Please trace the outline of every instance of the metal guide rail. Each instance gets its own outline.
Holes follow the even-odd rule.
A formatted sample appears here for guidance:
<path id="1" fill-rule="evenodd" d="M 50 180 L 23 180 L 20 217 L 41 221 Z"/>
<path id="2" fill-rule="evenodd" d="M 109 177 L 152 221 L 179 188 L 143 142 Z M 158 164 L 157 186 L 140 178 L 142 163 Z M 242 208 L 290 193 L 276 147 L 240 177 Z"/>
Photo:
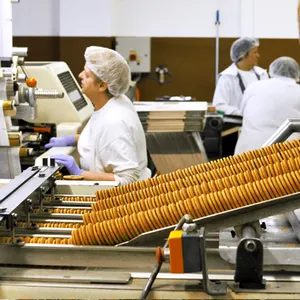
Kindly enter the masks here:
<path id="1" fill-rule="evenodd" d="M 224 212 L 193 220 L 200 227 L 205 227 L 207 232 L 219 230 L 248 223 L 268 217 L 294 210 L 300 207 L 300 192 L 281 197 L 254 204 Z M 129 241 L 120 245 L 133 246 L 154 245 L 159 240 L 165 239 L 172 230 L 174 230 L 175 226 L 171 226 L 144 233 Z"/>
<path id="2" fill-rule="evenodd" d="M 120 244 L 116 247 L 102 246 L 88 246 L 27 244 L 23 246 L 5 245 L 0 245 L 0 250 L 2 254 L 7 253 L 7 255 L 0 256 L 0 263 L 37 264 L 37 258 L 46 255 L 50 260 L 43 260 L 42 265 L 52 264 L 58 262 L 58 266 L 63 262 L 65 266 L 80 265 L 87 264 L 90 256 L 90 251 L 96 251 L 107 253 L 112 253 L 120 251 L 131 253 L 131 251 L 139 251 L 144 248 L 151 252 L 154 256 L 155 247 L 163 244 L 167 237 L 173 226 L 145 233 L 128 242 Z M 209 246 L 207 251 L 211 252 L 215 251 L 219 255 L 217 234 L 212 232 L 218 230 L 230 227 L 274 215 L 290 211 L 292 209 L 299 207 L 300 203 L 300 193 L 296 193 L 291 195 L 255 204 L 195 220 L 193 221 L 200 227 L 205 227 L 207 231 L 206 238 L 216 241 L 213 247 Z M 45 237 L 61 237 L 70 237 L 73 229 L 69 228 L 20 228 L 16 227 L 15 232 L 16 236 L 23 236 L 25 235 Z M 59 219 L 53 218 L 53 214 L 50 218 L 41 218 L 41 214 L 37 219 L 31 218 L 32 221 L 40 220 L 44 222 L 71 222 L 83 222 L 75 215 L 71 215 L 69 220 L 68 216 L 61 214 Z M 80 262 L 72 256 L 77 254 L 79 250 L 83 258 L 87 258 Z M 8 235 L 9 229 L 0 228 L 0 236 Z M 22 258 L 24 258 L 25 253 L 29 253 L 29 256 L 33 259 L 25 259 L 22 263 Z M 289 240 L 284 241 L 291 244 L 294 243 L 295 235 Z M 39 253 L 36 257 L 30 254 L 33 251 Z M 64 260 L 57 259 L 64 256 Z"/>
<path id="3" fill-rule="evenodd" d="M 23 201 L 27 199 L 41 187 L 45 190 L 48 183 L 48 189 L 52 187 L 55 179 L 54 174 L 58 171 L 59 167 L 55 166 L 36 167 L 36 166 L 27 169 L 8 184 L 0 189 L 0 221 L 6 216 L 12 213 Z"/>
<path id="4" fill-rule="evenodd" d="M 4 222 L 6 227 L 9 231 L 12 244 L 15 242 L 15 226 L 20 209 L 25 212 L 27 220 L 27 224 L 30 224 L 30 214 L 32 202 L 31 198 L 35 198 L 38 202 L 41 209 L 43 205 L 43 199 L 46 192 L 50 189 L 53 196 L 54 192 L 55 174 L 59 169 L 59 166 L 55 166 L 55 160 L 50 160 L 52 165 L 48 166 L 38 167 L 36 166 L 28 168 L 8 184 L 0 189 L 0 199 L 1 203 L 0 210 L 0 222 Z"/>

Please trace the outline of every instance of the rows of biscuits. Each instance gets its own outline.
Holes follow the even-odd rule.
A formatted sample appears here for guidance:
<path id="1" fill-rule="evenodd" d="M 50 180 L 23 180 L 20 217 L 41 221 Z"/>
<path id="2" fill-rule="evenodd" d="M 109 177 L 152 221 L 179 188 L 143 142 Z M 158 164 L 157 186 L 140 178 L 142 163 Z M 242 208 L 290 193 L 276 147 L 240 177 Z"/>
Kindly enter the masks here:
<path id="1" fill-rule="evenodd" d="M 34 237 L 27 236 L 25 237 L 20 237 L 14 238 L 14 241 L 15 243 L 22 242 L 34 244 L 66 244 L 64 245 L 72 244 L 72 240 L 69 238 L 56 238 Z M 12 240 L 11 237 L 0 237 L 0 243 L 5 243 L 10 244 Z"/>
<path id="2" fill-rule="evenodd" d="M 180 184 L 171 184 L 165 183 L 165 185 L 171 188 L 166 191 L 158 193 L 158 189 L 153 188 L 154 194 L 139 195 L 139 198 L 135 199 L 131 196 L 134 192 L 106 199 L 100 200 L 92 204 L 92 211 L 102 213 L 106 219 L 105 215 L 108 214 L 113 216 L 124 216 L 124 210 L 127 215 L 129 211 L 137 212 L 141 207 L 141 210 L 150 209 L 159 206 L 166 205 L 170 203 L 200 195 L 223 190 L 223 189 L 241 185 L 258 180 L 279 175 L 300 169 L 300 159 L 297 157 L 276 162 L 265 166 L 263 165 L 257 169 L 252 169 L 250 164 L 246 169 L 247 164 L 245 164 L 245 168 L 243 171 L 234 173 L 231 175 L 224 174 L 217 179 L 213 179 L 209 181 L 199 180 L 200 176 L 196 175 L 194 176 L 196 179 L 190 183 L 190 185 L 186 187 L 181 185 L 182 180 L 178 180 Z M 117 207 L 121 206 L 125 206 L 120 210 L 116 211 Z M 210 172 L 218 173 L 219 170 L 214 170 Z M 223 172 L 219 172 L 220 175 Z"/>
<path id="3" fill-rule="evenodd" d="M 76 244 L 87 245 L 99 244 L 102 245 L 112 245 L 129 240 L 144 232 L 176 224 L 185 213 L 189 214 L 194 218 L 198 218 L 255 203 L 289 194 L 300 190 L 300 183 L 298 179 L 300 175 L 299 171 L 291 172 L 285 174 L 256 181 L 228 189 L 226 188 L 221 191 L 201 195 L 201 196 L 180 200 L 174 203 L 155 208 L 126 215 L 122 217 L 118 217 L 102 221 L 97 214 L 91 214 L 89 223 L 72 232 L 72 243 Z M 84 221 L 87 222 L 87 217 Z"/>
<path id="4" fill-rule="evenodd" d="M 178 171 L 151 179 L 110 190 L 99 191 L 96 195 L 98 201 L 92 205 L 92 212 L 84 214 L 83 219 L 85 225 L 76 230 L 72 231 L 72 244 L 91 245 L 95 244 L 108 245 L 114 245 L 131 239 L 144 232 L 176 224 L 184 214 L 189 213 L 193 218 L 197 218 L 209 215 L 297 192 L 300 191 L 300 143 L 297 139 L 290 142 L 275 144 L 271 146 L 201 165 Z"/>
<path id="5" fill-rule="evenodd" d="M 81 228 L 79 227 L 83 224 L 80 222 L 36 222 L 30 225 L 36 227 L 41 228 Z M 17 222 L 17 227 L 23 228 L 27 228 L 27 223 L 25 222 Z"/>
<path id="6" fill-rule="evenodd" d="M 96 200 L 97 199 L 93 196 L 60 196 L 59 199 L 60 201 L 83 202 L 95 202 Z M 51 197 L 47 197 L 49 196 L 43 198 L 45 199 L 43 200 L 47 201 L 51 201 Z"/>
<path id="7" fill-rule="evenodd" d="M 115 245 L 132 239 L 145 232 L 176 224 L 184 214 L 189 214 L 194 218 L 198 218 L 275 198 L 300 191 L 300 143 L 298 139 L 289 142 L 281 143 L 222 159 L 180 170 L 154 178 L 106 190 L 96 192 L 96 201 L 92 205 L 92 210 L 83 210 L 83 225 L 72 230 L 72 238 L 66 239 L 63 243 L 79 245 Z M 48 239 L 37 241 L 40 242 L 50 243 Z M 54 239 L 50 242 L 60 243 Z M 31 237 L 30 242 L 34 241 Z"/>
<path id="8" fill-rule="evenodd" d="M 257 180 L 282 174 L 292 170 L 299 170 L 299 159 L 300 151 L 298 147 L 292 149 L 257 158 L 250 160 L 236 163 L 229 166 L 222 167 L 212 170 L 178 179 L 173 181 L 158 184 L 158 185 L 119 195 L 101 199 L 92 205 L 92 209 L 97 211 L 131 203 L 135 203 L 141 200 L 158 197 L 155 202 L 161 203 L 165 203 L 175 198 L 180 200 L 200 194 L 213 192 L 227 187 L 236 186 Z"/>
<path id="9" fill-rule="evenodd" d="M 84 209 L 70 208 L 47 208 L 47 212 L 53 214 L 82 214 L 86 213 L 88 209 Z M 40 211 L 40 209 L 38 208 L 34 208 L 33 211 L 33 213 L 39 213 Z"/>
<path id="10" fill-rule="evenodd" d="M 263 165 L 267 165 L 276 161 L 290 158 L 299 156 L 300 140 L 294 140 L 284 143 L 279 143 L 266 147 L 246 152 L 241 154 L 220 159 L 203 164 L 201 164 L 184 169 L 180 169 L 174 172 L 145 180 L 118 187 L 111 189 L 101 190 L 96 193 L 97 200 L 108 199 L 122 195 L 126 197 L 128 193 L 132 193 L 135 201 L 137 196 L 134 192 L 138 192 L 141 197 L 145 193 L 151 194 L 153 187 L 158 188 L 159 192 L 166 192 L 166 186 L 163 185 L 175 181 L 180 184 L 180 179 L 185 186 L 189 186 L 190 182 L 191 176 L 199 175 L 201 181 L 208 181 L 212 179 L 217 179 L 220 177 L 215 175 L 215 172 L 208 172 L 218 170 L 223 174 L 232 175 L 232 172 L 236 173 L 244 170 L 243 165 L 247 169 L 250 167 L 256 169 Z M 238 167 L 238 171 L 234 169 Z"/>

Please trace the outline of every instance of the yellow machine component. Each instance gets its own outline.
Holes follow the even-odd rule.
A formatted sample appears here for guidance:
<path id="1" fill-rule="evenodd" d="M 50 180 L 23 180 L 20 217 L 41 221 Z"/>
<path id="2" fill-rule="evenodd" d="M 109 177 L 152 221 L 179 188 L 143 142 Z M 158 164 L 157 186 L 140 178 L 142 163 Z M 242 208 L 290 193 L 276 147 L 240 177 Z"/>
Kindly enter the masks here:
<path id="1" fill-rule="evenodd" d="M 183 230 L 176 230 L 171 232 L 168 239 L 170 252 L 170 272 L 173 273 L 184 273 L 184 267 L 182 242 L 182 238 Z"/>

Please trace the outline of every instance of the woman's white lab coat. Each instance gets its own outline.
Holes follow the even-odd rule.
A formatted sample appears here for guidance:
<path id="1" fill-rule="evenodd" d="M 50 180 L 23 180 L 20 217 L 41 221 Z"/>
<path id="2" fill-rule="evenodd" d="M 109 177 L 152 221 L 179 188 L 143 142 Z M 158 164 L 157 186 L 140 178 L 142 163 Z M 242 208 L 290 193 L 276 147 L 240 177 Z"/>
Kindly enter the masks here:
<path id="1" fill-rule="evenodd" d="M 124 95 L 112 98 L 99 110 L 94 112 L 91 117 L 80 136 L 78 143 L 78 151 L 80 155 L 80 166 L 85 170 L 97 172 L 113 173 L 116 181 L 119 181 L 122 185 L 151 177 L 151 172 L 147 167 L 147 153 L 145 133 L 136 111 L 131 101 Z"/>
<path id="2" fill-rule="evenodd" d="M 232 64 L 220 74 L 218 80 L 213 99 L 213 104 L 218 110 L 222 111 L 227 115 L 241 115 L 240 107 L 243 95 L 242 89 L 241 89 L 238 76 L 238 69 L 236 64 Z M 267 71 L 257 66 L 253 68 L 255 72 L 261 79 L 259 80 L 268 79 Z M 258 81 L 258 78 L 254 78 L 254 82 Z"/>
<path id="3" fill-rule="evenodd" d="M 253 84 L 245 91 L 241 106 L 241 110 L 243 117 L 243 123 L 241 131 L 235 150 L 235 154 L 259 148 L 264 144 L 286 119 L 293 118 L 300 118 L 300 86 L 292 79 L 283 77 L 261 81 Z"/>

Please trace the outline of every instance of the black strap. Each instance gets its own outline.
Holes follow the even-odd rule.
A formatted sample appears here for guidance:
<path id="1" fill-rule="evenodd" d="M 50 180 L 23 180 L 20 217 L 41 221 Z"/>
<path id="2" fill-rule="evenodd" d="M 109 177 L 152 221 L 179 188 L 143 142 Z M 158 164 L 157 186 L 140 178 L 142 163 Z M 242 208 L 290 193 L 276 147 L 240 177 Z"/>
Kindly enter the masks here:
<path id="1" fill-rule="evenodd" d="M 262 79 L 259 77 L 261 76 L 257 74 L 253 68 L 253 71 L 255 74 L 258 80 Z"/>
<path id="2" fill-rule="evenodd" d="M 243 94 L 245 90 L 246 89 L 244 84 L 242 80 L 242 78 L 239 72 L 238 71 L 237 75 L 239 82 L 239 83 L 242 93 Z M 260 75 L 257 74 L 253 68 L 253 71 L 256 76 L 258 80 L 261 80 Z M 219 78 L 223 75 L 221 74 L 223 73 L 219 74 Z"/>
<path id="3" fill-rule="evenodd" d="M 244 84 L 242 80 L 242 78 L 239 72 L 238 71 L 237 75 L 239 82 L 239 83 L 242 93 L 243 94 L 245 90 L 246 89 Z M 254 68 L 253 71 L 256 76 L 258 80 L 260 80 L 260 76 L 254 71 Z"/>
<path id="4" fill-rule="evenodd" d="M 245 86 L 242 80 L 242 78 L 239 72 L 237 75 L 239 82 L 239 83 L 242 93 L 243 94 L 245 90 Z"/>

